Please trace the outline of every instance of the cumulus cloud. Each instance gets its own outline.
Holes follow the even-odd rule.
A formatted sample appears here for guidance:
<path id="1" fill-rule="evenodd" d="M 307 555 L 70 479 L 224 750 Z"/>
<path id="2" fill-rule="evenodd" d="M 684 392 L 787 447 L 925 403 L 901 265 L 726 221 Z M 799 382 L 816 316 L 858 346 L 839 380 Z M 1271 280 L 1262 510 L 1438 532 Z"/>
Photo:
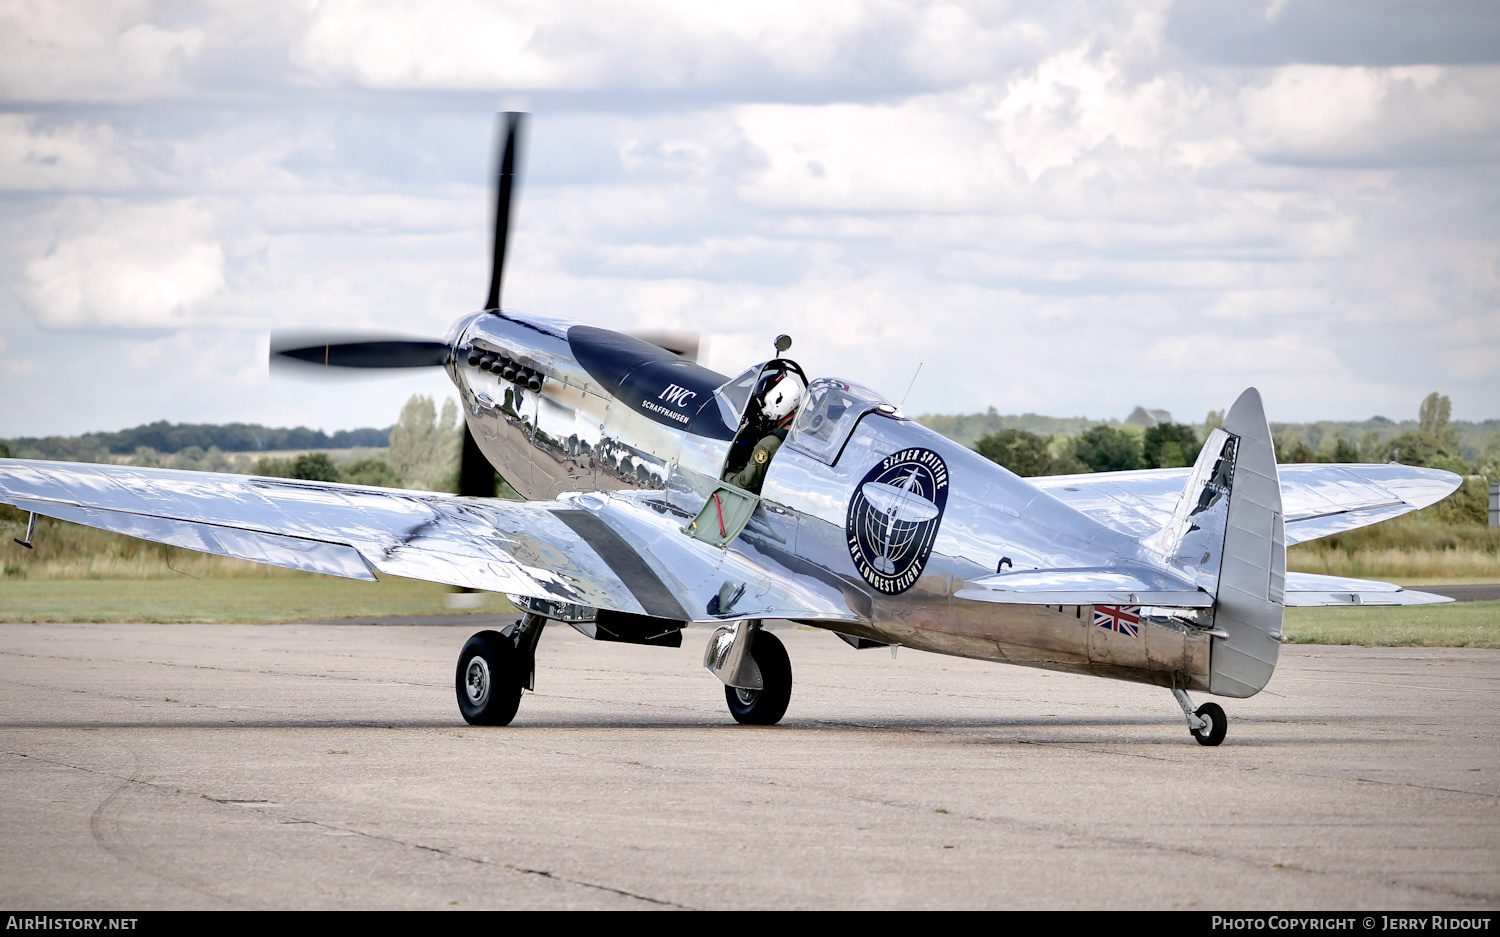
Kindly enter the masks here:
<path id="1" fill-rule="evenodd" d="M 719 79 L 751 59 L 768 70 L 814 75 L 838 58 L 845 41 L 868 20 L 863 5 L 851 2 L 806 5 L 793 2 L 701 4 L 663 0 L 627 6 L 596 1 L 491 3 L 466 0 L 443 6 L 396 0 L 369 5 L 337 0 L 316 7 L 300 46 L 301 61 L 315 74 L 386 88 L 578 90 L 608 83 L 648 88 Z"/>
<path id="2" fill-rule="evenodd" d="M 1368 164 L 1404 163 L 1495 156 L 1500 117 L 1492 103 L 1500 92 L 1500 67 L 1452 68 L 1436 66 L 1381 68 L 1294 65 L 1276 69 L 1266 82 L 1246 88 L 1240 95 L 1247 146 L 1263 155 L 1284 158 L 1321 158 Z"/>
<path id="3" fill-rule="evenodd" d="M 1403 4 L 1374 0 L 1371 21 L 1337 50 L 1291 42 L 1318 7 L 1357 17 L 1359 3 L 1101 3 L 1084 11 L 1030 3 L 610 4 L 584 0 L 429 4 L 383 1 L 165 7 L 120 4 L 83 23 L 82 6 L 13 5 L 16 20 L 42 67 L 4 87 L 26 103 L 0 118 L 0 254 L 1 366 L 11 370 L 51 353 L 44 328 L 168 329 L 171 338 L 136 334 L 130 355 L 107 355 L 120 409 L 176 355 L 236 362 L 193 372 L 200 394 L 139 393 L 140 418 L 257 419 L 312 406 L 333 426 L 377 421 L 364 408 L 396 391 L 301 397 L 263 378 L 249 325 L 372 328 L 435 333 L 476 303 L 485 286 L 493 103 L 526 94 L 535 112 L 511 250 L 507 304 L 619 328 L 698 328 L 710 334 L 710 366 L 737 372 L 784 330 L 809 371 L 840 374 L 900 396 L 919 361 L 927 362 L 907 411 L 1013 410 L 1123 417 L 1137 402 L 1195 416 L 1258 384 L 1278 417 L 1402 415 L 1432 388 L 1452 394 L 1458 414 L 1482 417 L 1500 395 L 1500 270 L 1493 204 L 1500 68 L 1471 57 L 1424 58 L 1398 43 Z M 2 421 L 73 419 L 41 398 L 0 411 Z M 1236 22 L 1261 47 L 1236 58 L 1210 39 Z M 181 328 L 211 320 L 247 328 L 240 334 Z M 1460 16 L 1447 0 L 1434 0 L 1435 18 Z"/>
<path id="4" fill-rule="evenodd" d="M 1173 130 L 1190 120 L 1209 97 L 1202 89 L 1192 88 L 1179 73 L 1158 74 L 1145 81 L 1130 81 L 1112 55 L 1094 53 L 1087 45 L 1068 49 L 1046 59 L 1036 69 L 1014 80 L 988 116 L 997 123 L 1009 149 L 1031 182 L 1048 168 L 1071 165 L 1082 153 L 1110 141 L 1123 149 L 1159 150 Z"/>
<path id="5" fill-rule="evenodd" d="M 174 28 L 151 21 L 160 12 L 147 0 L 122 0 L 103 4 L 79 0 L 13 0 L 0 9 L 0 88 L 5 98 L 24 101 L 115 100 L 177 90 L 184 66 L 192 61 L 204 46 L 205 32 L 197 26 Z"/>
<path id="6" fill-rule="evenodd" d="M 923 97 L 895 104 L 749 105 L 735 109 L 736 120 L 747 141 L 763 156 L 764 164 L 745 173 L 739 192 L 747 201 L 768 207 L 873 211 L 955 211 L 993 204 L 1014 172 L 981 119 L 949 97 Z"/>
<path id="7" fill-rule="evenodd" d="M 135 328 L 161 328 L 187 324 L 195 310 L 224 287 L 224 252 L 212 235 L 212 215 L 189 199 L 154 205 L 135 205 L 114 201 L 79 201 L 68 205 L 68 226 L 49 251 L 25 265 L 26 291 L 42 325 L 69 328 L 92 326 Z"/>
<path id="8" fill-rule="evenodd" d="M 123 190 L 139 186 L 146 175 L 118 138 L 116 131 L 107 124 L 72 122 L 61 124 L 42 123 L 35 114 L 0 114 L 0 187 L 9 190 Z"/>
<path id="9" fill-rule="evenodd" d="M 829 83 L 833 86 L 892 89 L 913 81 L 920 85 L 963 83 L 1034 55 L 1048 35 L 1039 19 L 1016 18 L 1002 7 L 964 3 L 914 4 L 842 0 L 813 4 L 782 0 L 704 4 L 683 0 L 653 0 L 627 5 L 591 0 L 504 3 L 467 0 L 441 6 L 405 0 L 364 3 L 335 0 L 316 5 L 296 48 L 301 65 L 324 80 L 353 82 L 379 88 L 530 91 L 747 89 L 766 85 L 824 96 L 808 83 Z"/>
<path id="10" fill-rule="evenodd" d="M 1178 0 L 1173 4 L 1165 31 L 1167 37 L 1201 61 L 1240 66 L 1279 66 L 1293 63 L 1380 67 L 1419 64 L 1471 64 L 1500 62 L 1500 22 L 1485 5 L 1462 0 L 1425 0 L 1417 4 L 1404 0 Z"/>

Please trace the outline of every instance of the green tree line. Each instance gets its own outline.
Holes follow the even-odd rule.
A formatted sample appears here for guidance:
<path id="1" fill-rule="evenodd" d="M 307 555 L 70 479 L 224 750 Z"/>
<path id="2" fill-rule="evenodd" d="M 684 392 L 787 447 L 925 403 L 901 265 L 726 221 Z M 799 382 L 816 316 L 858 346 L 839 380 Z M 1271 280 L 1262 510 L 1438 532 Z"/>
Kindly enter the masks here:
<path id="1" fill-rule="evenodd" d="M 1451 400 L 1435 391 L 1421 402 L 1415 427 L 1390 438 L 1370 430 L 1357 444 L 1336 430 L 1321 435 L 1319 448 L 1313 449 L 1296 429 L 1285 429 L 1274 437 L 1278 462 L 1371 463 L 1397 462 L 1446 470 L 1468 477 L 1459 491 L 1431 509 L 1437 518 L 1454 523 L 1487 523 L 1488 482 L 1500 480 L 1500 432 L 1491 432 L 1481 447 L 1468 458 L 1457 427 L 1451 419 Z M 980 454 L 1022 476 L 1060 475 L 1190 466 L 1194 462 L 1209 431 L 1222 424 L 1224 412 L 1211 410 L 1204 421 L 1202 438 L 1193 426 L 1166 421 L 1147 426 L 1099 424 L 1075 434 L 1058 433 L 1047 437 L 1024 429 L 1008 428 L 982 435 L 971 446 Z"/>
<path id="2" fill-rule="evenodd" d="M 1075 436 L 1063 434 L 1046 437 L 1021 429 L 1006 429 L 983 436 L 972 446 L 980 454 L 1020 475 L 1030 476 L 1122 471 L 1148 468 L 1188 466 L 1196 457 L 1202 444 L 1193 428 L 1185 424 L 1166 422 L 1140 428 L 1098 424 Z"/>
<path id="3" fill-rule="evenodd" d="M 423 490 L 457 491 L 463 429 L 455 401 L 445 400 L 440 413 L 431 397 L 417 394 L 407 400 L 396 423 L 389 431 L 389 450 L 386 456 L 372 456 L 340 467 L 324 452 L 306 453 L 290 459 L 262 458 L 255 463 L 253 473 L 258 475 L 387 487 L 400 487 Z"/>
<path id="4" fill-rule="evenodd" d="M 439 411 L 431 396 L 413 395 L 405 404 L 395 425 L 385 430 L 364 429 L 329 433 L 304 429 L 271 430 L 252 424 L 231 424 L 227 427 L 175 425 L 163 421 L 120 433 L 0 441 L 0 457 L 52 458 L 70 461 L 122 462 L 132 465 L 200 471 L 246 473 L 266 476 L 427 490 L 456 491 L 463 431 L 456 403 L 449 398 Z M 257 461 L 211 442 L 218 439 L 232 446 L 244 445 L 240 430 L 264 431 L 259 443 L 288 448 L 319 448 L 389 447 L 386 452 L 345 464 L 336 463 L 326 451 L 306 452 L 290 458 L 261 457 Z M 110 457 L 112 450 L 100 441 L 113 445 L 121 440 L 162 442 L 163 448 L 141 443 L 128 450 L 128 458 Z M 38 451 L 37 442 L 50 442 L 46 451 Z M 187 445 L 178 445 L 189 439 L 197 441 Z"/>
<path id="5" fill-rule="evenodd" d="M 21 437 L 0 441 L 10 451 L 22 458 L 81 461 L 104 461 L 100 456 L 133 454 L 144 447 L 163 454 L 175 454 L 193 447 L 203 452 L 214 448 L 223 452 L 248 452 L 303 449 L 382 448 L 388 445 L 392 429 L 363 428 L 329 433 L 304 427 L 275 428 L 254 424 L 173 424 L 164 420 L 114 432 L 89 433 L 73 437 Z"/>

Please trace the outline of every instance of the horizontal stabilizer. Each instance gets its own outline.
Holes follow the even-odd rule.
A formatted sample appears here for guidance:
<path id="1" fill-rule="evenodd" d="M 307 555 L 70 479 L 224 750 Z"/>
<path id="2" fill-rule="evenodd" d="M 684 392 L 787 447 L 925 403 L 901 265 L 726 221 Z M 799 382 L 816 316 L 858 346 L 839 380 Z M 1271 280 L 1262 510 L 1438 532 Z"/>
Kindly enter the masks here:
<path id="1" fill-rule="evenodd" d="M 1112 567 L 1006 572 L 971 580 L 955 596 L 960 599 L 1009 604 L 1050 605 L 1141 605 L 1186 608 L 1205 608 L 1213 605 L 1213 597 L 1189 582 L 1160 571 L 1143 567 L 1121 566 Z"/>
<path id="2" fill-rule="evenodd" d="M 1285 605 L 1289 607 L 1319 607 L 1374 605 L 1387 606 L 1438 604 L 1454 601 L 1450 597 L 1415 591 L 1409 591 L 1392 583 L 1301 573 L 1287 573 Z"/>

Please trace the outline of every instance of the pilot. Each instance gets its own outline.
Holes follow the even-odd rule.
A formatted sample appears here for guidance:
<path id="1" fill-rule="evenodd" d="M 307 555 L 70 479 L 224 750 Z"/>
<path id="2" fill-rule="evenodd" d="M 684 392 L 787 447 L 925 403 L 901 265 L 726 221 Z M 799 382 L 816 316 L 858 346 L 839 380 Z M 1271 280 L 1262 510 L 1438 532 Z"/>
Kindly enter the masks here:
<path id="1" fill-rule="evenodd" d="M 787 435 L 788 429 L 804 392 L 804 384 L 798 376 L 785 370 L 763 394 L 760 417 L 764 430 L 762 437 L 755 446 L 744 468 L 739 471 L 726 474 L 725 481 L 756 494 L 760 492 L 769 464 Z"/>

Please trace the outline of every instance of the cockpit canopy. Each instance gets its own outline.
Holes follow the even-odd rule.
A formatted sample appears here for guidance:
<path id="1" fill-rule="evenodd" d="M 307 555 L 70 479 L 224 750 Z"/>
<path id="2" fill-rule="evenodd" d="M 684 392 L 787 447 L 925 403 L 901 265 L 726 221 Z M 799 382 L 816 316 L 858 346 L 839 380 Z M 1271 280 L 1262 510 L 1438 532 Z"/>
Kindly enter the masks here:
<path id="1" fill-rule="evenodd" d="M 850 382 L 831 378 L 821 378 L 810 382 L 787 438 L 789 444 L 828 464 L 836 462 L 845 442 L 862 416 L 874 410 L 895 416 L 899 411 L 885 398 L 871 389 Z M 765 388 L 765 384 L 780 372 L 767 369 L 777 361 L 752 366 L 718 388 L 716 394 L 727 423 L 739 423 L 743 418 L 747 408 Z"/>
<path id="2" fill-rule="evenodd" d="M 800 365 L 790 359 L 778 358 L 752 366 L 718 388 L 715 393 L 727 422 L 734 426 L 742 421 L 748 408 L 754 403 L 763 400 L 766 393 L 785 372 L 795 373 L 806 386 L 806 377 Z"/>
<path id="3" fill-rule="evenodd" d="M 832 464 L 836 461 L 846 441 L 863 414 L 877 410 L 894 416 L 898 411 L 883 396 L 865 387 L 838 379 L 822 378 L 811 382 L 806 397 L 788 435 L 788 443 L 825 463 Z"/>

